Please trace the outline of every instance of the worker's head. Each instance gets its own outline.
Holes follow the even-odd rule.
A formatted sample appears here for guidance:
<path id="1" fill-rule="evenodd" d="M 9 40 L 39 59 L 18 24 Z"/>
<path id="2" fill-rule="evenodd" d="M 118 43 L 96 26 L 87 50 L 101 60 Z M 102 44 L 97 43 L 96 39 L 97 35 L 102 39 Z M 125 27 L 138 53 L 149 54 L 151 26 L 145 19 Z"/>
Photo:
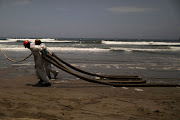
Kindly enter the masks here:
<path id="1" fill-rule="evenodd" d="M 41 40 L 40 39 L 36 39 L 35 41 L 35 45 L 40 45 L 41 44 Z"/>
<path id="2" fill-rule="evenodd" d="M 24 47 L 26 48 L 30 48 L 30 43 L 27 39 L 25 42 L 24 40 Z"/>

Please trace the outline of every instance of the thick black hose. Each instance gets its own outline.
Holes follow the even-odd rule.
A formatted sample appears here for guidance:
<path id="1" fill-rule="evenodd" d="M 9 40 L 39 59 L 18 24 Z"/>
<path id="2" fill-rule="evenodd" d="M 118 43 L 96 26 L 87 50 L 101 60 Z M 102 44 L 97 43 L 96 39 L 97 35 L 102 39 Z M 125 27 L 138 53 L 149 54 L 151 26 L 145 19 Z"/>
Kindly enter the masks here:
<path id="1" fill-rule="evenodd" d="M 43 54 L 44 59 L 45 59 L 49 62 L 51 63 L 55 66 L 59 68 L 64 71 L 69 73 L 86 81 L 96 83 L 107 85 L 110 85 L 116 87 L 180 87 L 180 85 L 178 84 L 170 84 L 166 83 L 168 84 L 158 83 L 143 83 L 139 84 L 138 82 L 138 84 L 128 83 L 130 81 L 126 82 L 123 82 L 125 81 L 118 83 L 120 82 L 116 83 L 112 83 L 104 82 L 97 80 L 92 79 L 84 77 L 84 76 L 79 75 L 75 73 L 74 73 L 68 69 L 57 64 L 57 63 L 50 59 L 50 58 L 54 59 L 54 58 L 50 56 L 49 58 L 44 55 Z"/>
<path id="2" fill-rule="evenodd" d="M 68 69 L 66 67 L 57 60 L 56 59 L 52 59 L 52 56 L 48 53 L 47 52 L 46 56 L 55 62 L 62 67 L 66 69 Z"/>
<path id="3" fill-rule="evenodd" d="M 131 81 L 127 81 L 127 79 L 115 79 L 120 81 L 117 82 L 125 84 L 130 82 L 131 83 L 138 83 L 136 84 L 140 83 L 144 83 L 147 81 L 143 80 Z M 73 71 L 71 71 L 64 66 L 62 64 L 49 54 L 47 54 L 48 57 L 56 63 L 65 69 L 71 72 Z M 89 79 L 89 78 L 83 76 L 85 79 Z M 77 77 L 82 75 L 78 75 L 77 73 L 78 76 Z M 91 79 L 91 80 L 95 80 L 93 79 Z M 75 72 L 74 74 L 76 74 Z M 131 80 L 130 78 L 129 80 Z M 60 69 L 61 69 L 61 68 L 60 67 Z"/>
<path id="4" fill-rule="evenodd" d="M 87 81 L 101 84 L 108 85 L 117 85 L 113 83 L 103 82 L 99 80 L 91 79 L 80 75 L 73 72 L 65 67 L 64 67 L 58 64 L 60 63 L 56 61 L 55 58 L 54 58 L 51 56 L 47 54 L 47 56 L 43 55 L 43 56 L 47 61 L 51 63 L 55 66 L 66 72 L 68 72 L 68 73 L 73 75 L 77 77 Z M 118 81 L 118 83 L 125 84 L 127 84 L 129 82 L 133 83 L 133 81 Z M 140 83 L 144 83 L 146 81 L 142 80 L 138 80 L 140 81 L 135 81 L 136 84 Z"/>
<path id="5" fill-rule="evenodd" d="M 180 87 L 180 84 L 172 83 L 167 84 L 169 83 L 143 83 L 141 84 L 117 84 L 112 86 L 117 87 Z"/>
<path id="6" fill-rule="evenodd" d="M 81 69 L 77 68 L 66 62 L 61 59 L 53 53 L 52 52 L 52 56 L 53 56 L 61 62 L 71 68 L 79 72 L 89 75 L 96 76 L 101 78 L 116 79 L 133 79 L 137 80 L 142 79 L 137 76 L 120 76 L 106 75 L 100 75 L 88 72 Z"/>
<path id="7" fill-rule="evenodd" d="M 96 80 L 92 80 L 88 78 L 88 79 L 84 77 L 74 73 L 67 69 L 59 65 L 55 62 L 50 59 L 44 55 L 43 56 L 45 60 L 46 60 L 55 66 L 68 73 L 82 79 L 87 81 L 101 84 L 104 84 L 104 83 Z M 109 85 L 111 84 L 106 83 L 105 84 L 105 85 Z"/>

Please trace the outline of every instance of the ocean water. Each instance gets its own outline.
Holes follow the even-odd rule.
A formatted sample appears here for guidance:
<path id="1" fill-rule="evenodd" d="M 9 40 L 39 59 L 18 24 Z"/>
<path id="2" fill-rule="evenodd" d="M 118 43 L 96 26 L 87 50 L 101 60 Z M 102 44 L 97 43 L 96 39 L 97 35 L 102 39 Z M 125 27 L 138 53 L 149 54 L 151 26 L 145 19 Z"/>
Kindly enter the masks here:
<path id="1" fill-rule="evenodd" d="M 90 72 L 94 73 L 110 75 L 137 75 L 150 82 L 176 83 L 180 83 L 180 40 L 147 40 L 125 39 L 111 39 L 89 38 L 69 38 L 53 39 L 46 38 L 40 40 L 45 43 L 47 47 L 59 57 L 65 61 L 77 67 Z M 24 40 L 28 40 L 34 42 L 35 39 L 7 39 L 0 39 L 0 49 L 10 58 L 17 61 L 23 59 L 31 53 L 30 50 L 24 48 L 23 43 Z M 27 69 L 32 68 L 32 70 L 34 66 L 33 55 L 29 58 L 21 63 L 14 63 L 8 60 L 0 53 L 0 68 L 14 67 Z M 59 80 L 64 80 L 79 79 L 75 77 L 64 72 L 60 70 L 60 72 L 58 76 Z M 30 74 L 34 74 L 32 71 Z M 54 68 L 58 70 L 58 68 Z"/>

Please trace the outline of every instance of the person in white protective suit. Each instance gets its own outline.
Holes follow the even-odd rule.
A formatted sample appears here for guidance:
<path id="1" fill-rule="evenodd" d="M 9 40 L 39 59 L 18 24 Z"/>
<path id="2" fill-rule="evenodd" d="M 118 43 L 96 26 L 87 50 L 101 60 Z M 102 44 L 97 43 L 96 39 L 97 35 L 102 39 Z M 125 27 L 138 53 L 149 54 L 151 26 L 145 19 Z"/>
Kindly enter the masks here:
<path id="1" fill-rule="evenodd" d="M 46 73 L 46 71 L 44 65 L 45 64 L 44 60 L 40 51 L 41 51 L 45 48 L 41 48 L 43 47 L 39 45 L 35 45 L 34 43 L 30 43 L 29 41 L 24 41 L 24 47 L 30 49 L 34 57 L 35 66 L 36 72 L 36 74 L 40 80 L 36 85 L 33 86 L 35 86 L 46 87 L 51 86 L 50 80 L 49 79 Z"/>
<path id="2" fill-rule="evenodd" d="M 51 63 L 49 63 L 49 62 L 45 60 L 45 66 L 44 66 L 46 70 L 46 73 L 49 79 L 51 79 L 51 74 L 49 73 L 53 73 L 54 74 L 54 78 L 56 78 L 56 76 L 57 76 L 59 72 L 53 69 L 51 65 Z M 36 39 L 35 41 L 35 45 L 39 45 L 43 48 L 46 49 L 47 52 L 51 55 L 52 55 L 52 52 L 46 47 L 44 43 L 42 43 L 40 39 Z"/>

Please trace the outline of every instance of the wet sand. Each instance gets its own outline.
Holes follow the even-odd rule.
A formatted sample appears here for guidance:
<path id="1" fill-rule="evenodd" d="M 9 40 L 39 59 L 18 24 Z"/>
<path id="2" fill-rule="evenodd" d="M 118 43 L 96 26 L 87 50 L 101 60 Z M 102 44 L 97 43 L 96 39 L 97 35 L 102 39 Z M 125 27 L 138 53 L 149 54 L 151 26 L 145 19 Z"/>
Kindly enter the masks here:
<path id="1" fill-rule="evenodd" d="M 23 69 L 11 68 L 0 69 L 0 119 L 5 120 L 180 120 L 180 88 L 178 87 L 136 87 L 114 87 L 92 83 L 87 82 L 82 80 L 52 81 L 52 87 L 33 87 L 30 85 L 37 83 L 38 80 L 35 75 L 32 75 Z"/>

